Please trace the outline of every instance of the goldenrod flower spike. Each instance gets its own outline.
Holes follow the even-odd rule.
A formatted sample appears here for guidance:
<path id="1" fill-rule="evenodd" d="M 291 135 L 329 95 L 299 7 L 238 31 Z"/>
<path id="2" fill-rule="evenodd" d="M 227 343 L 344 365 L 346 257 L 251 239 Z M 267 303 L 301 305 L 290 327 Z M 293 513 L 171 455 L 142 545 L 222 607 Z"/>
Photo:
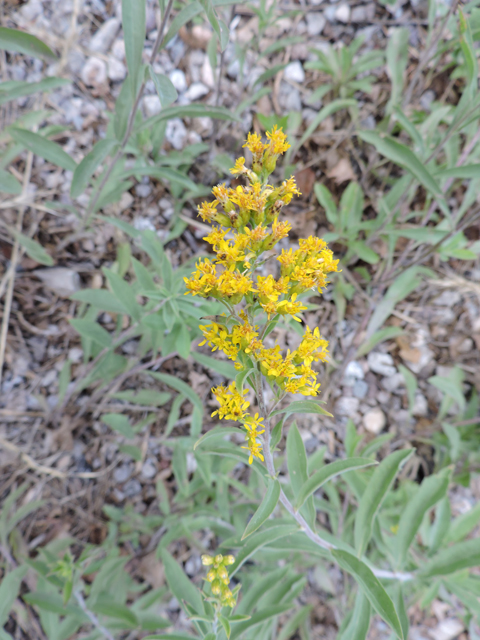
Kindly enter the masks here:
<path id="1" fill-rule="evenodd" d="M 315 362 L 324 362 L 328 355 L 328 342 L 321 337 L 318 326 L 313 331 L 307 327 L 299 347 L 283 356 L 279 346 L 267 347 L 264 342 L 268 322 L 283 316 L 301 322 L 297 315 L 308 308 L 298 299 L 302 294 L 320 292 L 328 282 L 328 274 L 337 270 L 338 263 L 324 241 L 314 236 L 299 240 L 299 249 L 283 249 L 278 257 L 280 276 L 257 274 L 257 270 L 267 259 L 277 243 L 288 237 L 291 226 L 287 220 L 279 220 L 280 212 L 299 192 L 293 176 L 276 188 L 267 182 L 275 167 L 277 158 L 291 147 L 282 130 L 275 127 L 268 134 L 266 143 L 255 133 L 249 133 L 244 146 L 253 156 L 252 170 L 247 166 L 245 158 L 238 158 L 230 173 L 244 177 L 246 184 L 231 188 L 221 184 L 213 188 L 214 202 L 203 202 L 198 208 L 202 220 L 218 224 L 204 239 L 211 247 L 216 257 L 199 261 L 190 278 L 185 278 L 187 293 L 216 299 L 224 303 L 229 311 L 225 318 L 200 327 L 206 343 L 214 350 L 220 349 L 233 361 L 238 371 L 253 370 L 255 376 L 263 375 L 277 394 L 298 393 L 307 396 L 317 396 L 320 385 L 316 382 L 317 374 L 311 367 Z M 234 382 L 227 387 L 219 386 L 211 390 L 220 406 L 212 415 L 222 419 L 237 420 L 243 424 L 250 465 L 255 457 L 263 462 L 261 437 L 265 430 L 262 416 L 248 414 L 250 402 L 245 399 L 246 390 L 238 390 Z M 212 590 L 222 593 L 221 576 L 212 578 Z M 255 320 L 260 313 L 264 318 Z"/>
<path id="2" fill-rule="evenodd" d="M 229 587 L 230 581 L 226 567 L 235 563 L 235 559 L 233 555 L 224 556 L 219 554 L 214 557 L 207 555 L 202 555 L 202 564 L 205 566 L 213 566 L 207 574 L 205 580 L 211 584 L 212 595 L 220 597 L 218 598 L 220 606 L 228 606 L 232 608 L 236 605 L 236 601 Z"/>

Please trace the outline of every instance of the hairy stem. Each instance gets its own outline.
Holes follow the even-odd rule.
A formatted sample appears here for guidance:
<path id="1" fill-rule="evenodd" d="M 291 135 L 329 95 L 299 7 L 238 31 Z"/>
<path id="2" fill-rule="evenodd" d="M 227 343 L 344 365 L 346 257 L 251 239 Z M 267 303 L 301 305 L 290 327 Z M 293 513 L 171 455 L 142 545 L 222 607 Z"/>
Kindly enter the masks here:
<path id="1" fill-rule="evenodd" d="M 89 610 L 83 597 L 80 591 L 75 591 L 74 594 L 78 604 L 82 610 L 87 616 L 94 627 L 108 640 L 115 640 L 114 636 L 111 633 L 107 628 L 102 625 L 96 616 L 93 612 Z"/>

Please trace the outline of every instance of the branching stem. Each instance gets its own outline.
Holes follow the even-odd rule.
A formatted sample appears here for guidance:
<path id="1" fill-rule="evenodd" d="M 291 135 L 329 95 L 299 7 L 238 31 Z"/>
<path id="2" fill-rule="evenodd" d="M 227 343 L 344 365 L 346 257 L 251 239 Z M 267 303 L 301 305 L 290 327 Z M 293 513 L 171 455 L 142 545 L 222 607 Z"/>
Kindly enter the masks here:
<path id="1" fill-rule="evenodd" d="M 325 540 L 315 532 L 312 529 L 300 513 L 296 511 L 282 489 L 281 490 L 279 499 L 289 514 L 294 518 L 308 538 L 324 550 L 329 551 L 337 549 L 335 545 Z M 263 452 L 269 476 L 276 477 L 277 473 L 275 469 L 273 456 L 270 448 L 271 438 L 271 434 L 269 414 L 265 410 L 265 400 L 262 385 L 258 383 L 256 374 L 256 383 L 257 399 L 261 413 L 265 420 L 265 444 Z M 394 572 L 370 567 L 375 576 L 379 578 L 398 580 L 402 582 L 411 581 L 414 577 L 412 573 Z"/>

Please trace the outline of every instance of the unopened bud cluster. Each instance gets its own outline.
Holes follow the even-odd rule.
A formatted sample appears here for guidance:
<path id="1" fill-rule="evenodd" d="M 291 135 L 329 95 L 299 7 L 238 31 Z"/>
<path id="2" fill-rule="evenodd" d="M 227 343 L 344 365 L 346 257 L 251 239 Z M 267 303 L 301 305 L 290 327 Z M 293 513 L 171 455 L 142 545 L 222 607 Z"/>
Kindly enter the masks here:
<path id="1" fill-rule="evenodd" d="M 235 597 L 229 587 L 230 580 L 226 566 L 234 564 L 235 560 L 234 556 L 230 555 L 224 556 L 221 553 L 214 556 L 206 555 L 202 555 L 202 565 L 212 567 L 207 574 L 206 579 L 211 585 L 211 589 L 214 596 L 218 597 L 222 606 L 234 607 L 236 603 Z"/>

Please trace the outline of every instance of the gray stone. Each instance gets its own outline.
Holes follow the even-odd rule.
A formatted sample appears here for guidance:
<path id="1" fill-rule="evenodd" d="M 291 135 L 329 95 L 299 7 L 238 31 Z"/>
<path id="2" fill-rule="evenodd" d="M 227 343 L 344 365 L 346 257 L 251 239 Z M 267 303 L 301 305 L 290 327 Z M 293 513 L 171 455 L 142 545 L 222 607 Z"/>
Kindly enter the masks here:
<path id="1" fill-rule="evenodd" d="M 297 111 L 301 111 L 302 107 L 302 103 L 300 93 L 297 89 L 286 82 L 281 81 L 279 96 L 279 101 L 280 105 L 285 112 Z"/>
<path id="2" fill-rule="evenodd" d="M 336 9 L 335 14 L 335 18 L 340 22 L 344 23 L 348 23 L 350 18 L 350 8 L 348 4 L 343 3 Z"/>
<path id="3" fill-rule="evenodd" d="M 108 64 L 108 78 L 114 82 L 123 81 L 127 75 L 127 71 L 126 67 L 123 62 L 122 62 L 112 55 L 108 57 L 107 66 Z"/>
<path id="4" fill-rule="evenodd" d="M 121 61 L 125 60 L 125 44 L 123 40 L 119 39 L 114 42 L 111 52 L 114 57 Z"/>
<path id="5" fill-rule="evenodd" d="M 68 297 L 80 289 L 80 278 L 77 272 L 65 267 L 54 267 L 48 268 L 37 269 L 32 273 L 41 280 L 45 286 L 61 297 Z"/>
<path id="6" fill-rule="evenodd" d="M 364 373 L 363 369 L 361 365 L 358 361 L 352 361 L 348 363 L 348 364 L 345 370 L 345 377 L 352 377 L 358 380 L 364 380 Z"/>
<path id="7" fill-rule="evenodd" d="M 143 464 L 141 473 L 144 479 L 149 479 L 154 478 L 157 472 L 156 464 L 156 460 L 153 458 L 147 458 L 144 464 Z"/>
<path id="8" fill-rule="evenodd" d="M 148 197 L 151 193 L 152 189 L 151 185 L 147 184 L 137 184 L 135 188 L 135 194 L 140 197 L 144 198 Z"/>
<path id="9" fill-rule="evenodd" d="M 175 69 L 169 73 L 169 78 L 175 88 L 179 94 L 183 93 L 187 89 L 187 85 L 186 78 L 184 72 L 179 69 Z"/>
<path id="10" fill-rule="evenodd" d="M 355 397 L 361 399 L 365 398 L 368 392 L 369 388 L 368 383 L 363 380 L 356 380 L 353 386 L 352 392 Z"/>
<path id="11" fill-rule="evenodd" d="M 404 378 L 402 374 L 398 372 L 391 376 L 383 378 L 381 382 L 382 386 L 389 392 L 394 393 L 401 389 L 403 390 L 405 386 L 405 382 Z"/>
<path id="12" fill-rule="evenodd" d="M 151 117 L 160 113 L 161 109 L 161 105 L 160 98 L 156 95 L 148 95 L 143 97 L 143 109 L 146 117 Z"/>
<path id="13" fill-rule="evenodd" d="M 142 217 L 140 216 L 135 218 L 133 222 L 133 226 L 138 230 L 144 230 L 149 229 L 147 230 L 156 231 L 155 226 L 151 220 L 147 217 Z"/>
<path id="14" fill-rule="evenodd" d="M 374 19 L 375 15 L 375 3 L 369 3 L 371 4 L 357 6 L 352 9 L 351 14 L 351 23 L 359 23 L 370 22 Z"/>
<path id="15" fill-rule="evenodd" d="M 447 618 L 438 624 L 437 628 L 432 630 L 433 636 L 436 640 L 453 640 L 458 637 L 465 627 L 463 623 L 459 620 L 455 618 Z"/>
<path id="16" fill-rule="evenodd" d="M 80 362 L 82 360 L 83 356 L 83 350 L 78 347 L 74 347 L 68 350 L 68 358 L 71 362 L 75 364 Z"/>
<path id="17" fill-rule="evenodd" d="M 289 63 L 284 70 L 284 79 L 292 81 L 299 83 L 303 83 L 305 79 L 305 72 L 299 60 Z"/>
<path id="18" fill-rule="evenodd" d="M 140 493 L 142 488 L 140 483 L 139 481 L 135 479 L 131 479 L 124 485 L 123 490 L 127 498 L 128 497 L 132 497 L 139 494 Z"/>
<path id="19" fill-rule="evenodd" d="M 424 417 L 428 415 L 428 403 L 427 399 L 424 395 L 420 393 L 416 393 L 414 401 L 414 407 L 413 405 L 412 415 L 418 417 Z"/>
<path id="20" fill-rule="evenodd" d="M 396 372 L 393 359 L 391 355 L 389 354 L 377 352 L 370 352 L 367 359 L 370 370 L 381 375 L 388 377 L 393 376 Z"/>
<path id="21" fill-rule="evenodd" d="M 423 93 L 423 94 L 420 99 L 420 104 L 422 108 L 428 111 L 431 109 L 431 106 L 436 96 L 435 92 L 432 90 L 428 90 Z"/>
<path id="22" fill-rule="evenodd" d="M 86 62 L 81 71 L 81 78 L 86 86 L 98 86 L 106 83 L 107 77 L 107 67 L 105 62 L 98 57 L 92 56 Z"/>
<path id="23" fill-rule="evenodd" d="M 363 415 L 363 424 L 366 430 L 371 433 L 377 435 L 383 430 L 386 424 L 386 416 L 380 408 L 373 408 Z"/>
<path id="24" fill-rule="evenodd" d="M 111 18 L 103 23 L 93 36 L 90 42 L 89 48 L 92 52 L 105 53 L 108 51 L 114 40 L 120 27 L 120 21 L 116 18 Z"/>
<path id="25" fill-rule="evenodd" d="M 200 82 L 194 82 L 187 90 L 184 97 L 191 101 L 196 101 L 208 94 L 210 90 L 207 86 Z"/>
<path id="26" fill-rule="evenodd" d="M 31 21 L 35 19 L 43 13 L 43 9 L 42 4 L 40 0 L 31 0 L 21 8 L 21 12 L 23 16 L 26 20 Z"/>
<path id="27" fill-rule="evenodd" d="M 324 15 L 326 19 L 330 22 L 334 22 L 336 18 L 335 19 L 335 15 L 337 8 L 338 7 L 330 5 L 332 6 L 327 6 L 324 10 Z"/>
<path id="28" fill-rule="evenodd" d="M 439 296 L 432 301 L 435 306 L 440 306 L 451 307 L 457 304 L 461 299 L 461 293 L 458 291 L 450 289 L 446 290 Z"/>
<path id="29" fill-rule="evenodd" d="M 358 411 L 359 405 L 359 399 L 354 397 L 340 397 L 335 404 L 335 413 L 341 416 L 350 416 L 354 413 Z"/>
<path id="30" fill-rule="evenodd" d="M 200 556 L 195 554 L 190 557 L 185 564 L 185 572 L 188 576 L 193 577 L 197 575 L 202 569 L 202 564 Z"/>
<path id="31" fill-rule="evenodd" d="M 132 471 L 132 466 L 128 464 L 121 464 L 115 469 L 113 474 L 115 482 L 121 484 L 130 478 Z"/>
<path id="32" fill-rule="evenodd" d="M 326 24 L 326 20 L 322 12 L 311 12 L 306 15 L 307 31 L 309 36 L 315 36 L 321 34 Z"/>
<path id="33" fill-rule="evenodd" d="M 187 130 L 183 122 L 180 118 L 173 118 L 167 123 L 165 136 L 168 142 L 177 150 L 182 150 L 184 146 L 186 140 L 187 134 Z"/>

